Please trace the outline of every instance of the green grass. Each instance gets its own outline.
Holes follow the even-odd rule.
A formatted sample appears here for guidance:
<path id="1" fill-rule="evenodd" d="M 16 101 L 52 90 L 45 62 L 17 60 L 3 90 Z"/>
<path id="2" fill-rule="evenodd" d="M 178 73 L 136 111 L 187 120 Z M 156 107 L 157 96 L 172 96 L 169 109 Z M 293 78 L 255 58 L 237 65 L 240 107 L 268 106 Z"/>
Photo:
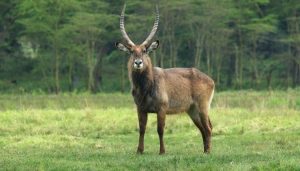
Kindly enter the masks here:
<path id="1" fill-rule="evenodd" d="M 159 148 L 158 137 L 156 131 L 156 117 L 152 113 L 149 117 L 145 139 L 145 153 L 141 155 L 135 155 L 138 138 L 138 132 L 136 110 L 130 95 L 114 94 L 108 94 L 90 95 L 86 94 L 74 95 L 63 94 L 58 96 L 54 95 L 0 95 L 0 170 L 300 170 L 300 91 L 294 90 L 286 91 L 263 92 L 249 91 L 225 92 L 215 94 L 210 116 L 213 124 L 212 154 L 208 155 L 203 154 L 203 145 L 198 131 L 186 114 L 167 116 L 165 136 L 166 155 L 158 156 Z"/>

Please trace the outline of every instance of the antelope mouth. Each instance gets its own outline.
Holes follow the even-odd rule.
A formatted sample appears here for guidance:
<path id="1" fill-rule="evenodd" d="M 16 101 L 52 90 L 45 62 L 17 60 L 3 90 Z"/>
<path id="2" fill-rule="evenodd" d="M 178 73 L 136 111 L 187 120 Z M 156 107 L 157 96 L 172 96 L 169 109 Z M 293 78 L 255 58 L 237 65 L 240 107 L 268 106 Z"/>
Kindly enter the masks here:
<path id="1" fill-rule="evenodd" d="M 142 70 L 143 68 L 143 64 L 138 65 L 134 64 L 134 67 L 133 65 L 134 69 L 138 70 Z"/>

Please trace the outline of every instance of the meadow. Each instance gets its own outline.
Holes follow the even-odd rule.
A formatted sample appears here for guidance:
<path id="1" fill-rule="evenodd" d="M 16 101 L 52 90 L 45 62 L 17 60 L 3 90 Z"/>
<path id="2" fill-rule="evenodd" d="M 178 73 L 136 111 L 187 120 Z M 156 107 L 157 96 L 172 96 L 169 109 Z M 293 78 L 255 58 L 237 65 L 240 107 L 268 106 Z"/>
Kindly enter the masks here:
<path id="1" fill-rule="evenodd" d="M 138 139 L 138 127 L 136 111 L 132 98 L 129 94 L 100 94 L 94 95 L 86 94 L 36 95 L 32 94 L 10 95 L 0 95 L 0 170 L 300 170 L 300 89 L 290 89 L 285 91 L 230 91 L 216 93 L 210 115 L 213 126 L 212 153 L 208 155 L 203 153 L 203 147 L 199 132 L 190 119 L 187 114 L 167 116 L 165 136 L 166 155 L 158 155 L 159 149 L 158 137 L 156 131 L 156 117 L 153 113 L 149 116 L 145 138 L 145 153 L 141 155 L 135 155 Z"/>

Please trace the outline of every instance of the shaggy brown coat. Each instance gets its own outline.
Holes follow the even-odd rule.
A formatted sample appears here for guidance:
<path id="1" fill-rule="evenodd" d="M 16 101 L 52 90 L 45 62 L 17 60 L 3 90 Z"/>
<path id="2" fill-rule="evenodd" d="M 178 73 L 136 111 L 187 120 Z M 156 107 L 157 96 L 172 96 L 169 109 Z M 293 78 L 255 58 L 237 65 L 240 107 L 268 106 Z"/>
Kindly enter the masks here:
<path id="1" fill-rule="evenodd" d="M 208 114 L 214 91 L 214 81 L 205 74 L 194 68 L 176 68 L 164 69 L 156 67 L 153 67 L 150 59 L 148 55 L 150 52 L 158 48 L 159 41 L 150 42 L 157 31 L 159 18 L 158 6 L 156 6 L 156 18 L 152 30 L 149 35 L 143 43 L 139 45 L 135 45 L 130 39 L 125 31 L 124 22 L 125 9 L 126 5 L 124 5 L 120 18 L 120 28 L 122 35 L 126 42 L 125 44 L 120 43 L 116 43 L 116 47 L 121 50 L 131 54 L 128 63 L 128 73 L 131 84 L 133 97 L 137 107 L 140 131 L 139 142 L 137 150 L 138 153 L 143 153 L 144 149 L 144 136 L 146 128 L 148 113 L 157 113 L 157 130 L 160 142 L 160 154 L 165 153 L 165 150 L 163 138 L 166 114 L 174 114 L 183 112 L 187 112 L 200 131 L 202 135 L 205 153 L 210 153 L 211 143 L 212 126 Z"/>
<path id="2" fill-rule="evenodd" d="M 210 150 L 212 125 L 208 116 L 208 113 L 213 95 L 214 91 L 214 81 L 209 77 L 195 68 L 176 68 L 164 69 L 157 67 L 153 67 L 150 58 L 147 53 L 143 53 L 143 47 L 136 46 L 131 48 L 132 54 L 128 62 L 128 73 L 132 88 L 132 94 L 138 111 L 140 127 L 140 143 L 137 151 L 142 153 L 144 149 L 143 140 L 143 136 L 145 132 L 148 113 L 157 113 L 158 117 L 158 133 L 162 142 L 160 152 L 161 154 L 165 152 L 163 141 L 163 131 L 165 123 L 165 114 L 173 114 L 187 112 L 202 134 L 204 145 L 204 150 L 207 154 Z M 144 66 L 142 70 L 137 70 L 133 68 L 134 60 L 138 58 L 143 59 Z"/>

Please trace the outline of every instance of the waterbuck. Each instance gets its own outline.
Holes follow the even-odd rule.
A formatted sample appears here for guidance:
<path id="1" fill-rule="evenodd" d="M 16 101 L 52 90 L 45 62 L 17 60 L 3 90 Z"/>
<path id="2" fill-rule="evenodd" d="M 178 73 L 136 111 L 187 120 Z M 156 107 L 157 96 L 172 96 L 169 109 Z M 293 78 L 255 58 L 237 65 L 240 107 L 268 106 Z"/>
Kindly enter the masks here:
<path id="1" fill-rule="evenodd" d="M 156 17 L 153 28 L 149 35 L 143 43 L 139 45 L 135 45 L 130 39 L 125 31 L 124 22 L 124 15 L 126 6 L 124 4 L 120 18 L 120 29 L 123 37 L 126 42 L 124 43 L 117 42 L 116 46 L 119 50 L 124 51 L 130 54 L 128 62 L 128 73 L 132 88 L 131 92 L 135 102 L 137 109 L 139 124 L 139 143 L 137 149 L 137 153 L 143 153 L 144 149 L 144 136 L 146 128 L 148 113 L 157 113 L 157 131 L 159 136 L 160 146 L 160 154 L 165 154 L 164 142 L 163 138 L 166 114 L 174 114 L 183 112 L 187 112 L 190 117 L 202 134 L 204 149 L 204 153 L 209 153 L 211 148 L 211 144 L 212 126 L 208 114 L 213 96 L 214 92 L 214 81 L 207 75 L 194 68 L 174 68 L 164 69 L 152 66 L 151 60 L 148 54 L 159 46 L 159 41 L 150 42 L 158 29 L 159 15 L 158 7 L 156 5 Z"/>

